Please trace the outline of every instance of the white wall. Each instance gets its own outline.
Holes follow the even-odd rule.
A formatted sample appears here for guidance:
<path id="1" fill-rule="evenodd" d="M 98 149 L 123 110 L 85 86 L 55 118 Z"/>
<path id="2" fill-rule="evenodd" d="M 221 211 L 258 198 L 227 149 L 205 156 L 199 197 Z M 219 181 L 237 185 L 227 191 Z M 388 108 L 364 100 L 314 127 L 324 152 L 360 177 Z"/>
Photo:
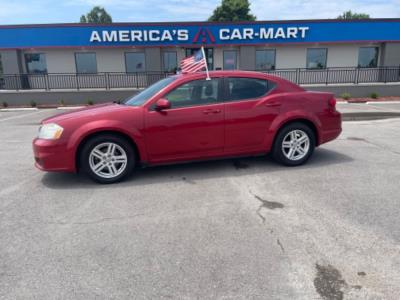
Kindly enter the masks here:
<path id="1" fill-rule="evenodd" d="M 28 53 L 45 53 L 46 57 L 47 69 L 49 73 L 75 73 L 75 64 L 74 51 L 66 49 L 39 49 L 37 50 L 27 50 L 23 51 L 23 54 Z M 23 61 L 22 64 L 25 73 L 26 71 L 27 73 L 25 61 Z M 24 55 L 22 55 L 22 59 L 25 60 Z"/>
<path id="2" fill-rule="evenodd" d="M 395 66 L 400 66 L 400 43 L 386 43 L 385 47 L 384 48 L 384 56 L 383 54 L 384 60 L 383 65 L 392 67 Z"/>
<path id="3" fill-rule="evenodd" d="M 246 48 L 246 52 L 240 55 L 240 49 L 245 47 L 214 47 L 214 69 L 219 68 L 223 69 L 223 50 L 237 50 L 238 67 L 242 66 L 240 61 L 241 55 L 244 64 L 255 61 L 255 49 L 276 49 L 276 69 L 295 68 L 305 68 L 307 48 L 327 48 L 327 67 L 353 67 L 357 66 L 358 60 L 358 52 L 360 47 L 370 47 L 379 46 L 379 44 L 345 44 L 323 45 L 316 44 L 310 45 L 269 45 Z M 80 49 L 50 49 L 24 50 L 23 53 L 35 52 L 38 53 L 46 53 L 47 68 L 49 73 L 75 73 L 75 52 L 95 52 L 97 59 L 97 66 L 98 72 L 125 72 L 125 52 L 146 52 L 144 48 L 128 48 L 115 48 L 93 49 L 84 50 Z M 147 70 L 162 67 L 162 53 L 165 51 L 177 51 L 178 64 L 185 56 L 185 47 L 169 47 L 167 48 L 162 48 L 161 51 L 147 51 L 146 60 L 146 66 Z M 390 58 L 390 64 L 395 64 L 398 56 L 397 52 L 398 46 L 392 47 L 384 53 Z M 26 72 L 25 67 L 25 62 L 22 61 L 23 72 Z M 381 53 L 384 49 L 380 47 Z"/>
<path id="4" fill-rule="evenodd" d="M 41 49 L 24 51 L 24 53 L 45 53 L 46 55 L 47 68 L 49 73 L 76 73 L 75 53 L 86 53 L 84 52 L 96 53 L 97 67 L 98 72 L 126 72 L 125 63 L 125 52 L 145 52 L 145 48 L 134 48 L 115 48 L 93 49 Z M 25 63 L 23 63 L 25 73 Z"/>
<path id="5" fill-rule="evenodd" d="M 276 69 L 293 68 L 305 68 L 306 66 L 307 48 L 327 48 L 327 67 L 356 67 L 358 63 L 358 53 L 360 47 L 379 47 L 379 44 L 340 44 L 328 45 L 324 44 L 302 45 L 298 45 L 276 46 Z"/>
<path id="6" fill-rule="evenodd" d="M 297 68 L 304 68 L 306 64 L 306 47 L 302 46 L 275 46 L 276 52 L 276 69 Z"/>
<path id="7" fill-rule="evenodd" d="M 139 51 L 135 49 L 123 48 L 110 49 L 97 49 L 94 51 L 96 54 L 97 66 L 98 72 L 125 72 L 125 52 L 142 52 L 144 51 Z"/>
<path id="8" fill-rule="evenodd" d="M 327 53 L 327 67 L 356 67 L 358 64 L 358 54 L 360 46 L 356 45 L 329 45 Z"/>

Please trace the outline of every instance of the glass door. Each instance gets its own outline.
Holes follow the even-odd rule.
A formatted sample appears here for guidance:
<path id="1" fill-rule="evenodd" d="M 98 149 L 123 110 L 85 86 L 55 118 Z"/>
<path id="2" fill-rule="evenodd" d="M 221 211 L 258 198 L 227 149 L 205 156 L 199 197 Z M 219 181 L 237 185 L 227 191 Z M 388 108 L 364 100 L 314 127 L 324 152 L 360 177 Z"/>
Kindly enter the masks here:
<path id="1" fill-rule="evenodd" d="M 4 78 L 2 78 L 3 71 L 2 58 L 0 53 L 0 89 L 3 89 L 4 87 Z"/>
<path id="2" fill-rule="evenodd" d="M 204 48 L 205 53 L 206 57 L 207 63 L 208 68 L 210 71 L 214 69 L 213 52 L 213 48 Z M 201 49 L 199 48 L 186 48 L 186 57 L 192 56 L 197 51 Z"/>
<path id="3" fill-rule="evenodd" d="M 223 69 L 226 70 L 233 70 L 237 69 L 237 51 L 235 50 L 227 50 L 223 52 Z"/>

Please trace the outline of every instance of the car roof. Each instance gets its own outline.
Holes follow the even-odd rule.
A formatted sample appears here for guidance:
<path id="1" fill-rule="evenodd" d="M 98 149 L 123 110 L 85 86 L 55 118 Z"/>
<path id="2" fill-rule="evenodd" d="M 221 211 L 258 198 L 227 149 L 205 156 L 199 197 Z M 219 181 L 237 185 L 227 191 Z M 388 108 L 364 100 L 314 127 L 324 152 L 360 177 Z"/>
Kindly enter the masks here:
<path id="1" fill-rule="evenodd" d="M 218 77 L 226 77 L 230 76 L 239 77 L 260 78 L 272 79 L 275 81 L 285 81 L 286 83 L 286 80 L 280 77 L 265 73 L 254 71 L 232 70 L 221 70 L 219 71 L 209 71 L 209 74 L 212 78 L 213 76 Z M 180 74 L 176 76 L 179 77 L 183 79 L 193 78 L 194 79 L 200 78 L 206 76 L 206 72 L 205 71 L 201 72 Z"/>
<path id="2" fill-rule="evenodd" d="M 209 74 L 212 77 L 227 77 L 231 76 L 236 77 L 261 78 L 272 80 L 276 83 L 281 83 L 285 85 L 285 86 L 289 86 L 297 90 L 303 90 L 302 88 L 295 84 L 283 78 L 274 75 L 261 72 L 254 71 L 232 70 L 222 70 L 220 71 L 210 71 Z M 179 79 L 183 80 L 198 79 L 206 77 L 206 72 L 202 72 L 188 73 L 184 74 L 174 75 Z"/>
<path id="3" fill-rule="evenodd" d="M 254 71 L 231 70 L 220 70 L 218 71 L 209 71 L 210 76 L 239 76 L 237 75 L 252 77 L 258 77 L 261 75 L 265 75 L 265 73 L 258 72 Z M 201 72 L 180 74 L 180 76 L 187 77 L 198 77 L 199 74 L 205 75 L 207 73 L 204 71 Z"/>

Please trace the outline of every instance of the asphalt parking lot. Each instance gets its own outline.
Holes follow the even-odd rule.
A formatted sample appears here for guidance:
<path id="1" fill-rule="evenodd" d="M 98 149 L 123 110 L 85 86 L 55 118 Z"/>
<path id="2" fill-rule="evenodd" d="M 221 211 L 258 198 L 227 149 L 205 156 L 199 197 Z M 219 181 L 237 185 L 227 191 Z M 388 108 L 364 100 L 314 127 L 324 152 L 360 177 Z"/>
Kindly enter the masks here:
<path id="1" fill-rule="evenodd" d="M 142 299 L 146 298 L 205 299 L 399 299 L 400 292 L 400 118 L 374 121 L 346 122 L 340 139 L 318 148 L 307 165 L 295 168 L 278 166 L 270 158 L 247 158 L 157 167 L 140 170 L 126 182 L 107 186 L 97 185 L 82 176 L 71 174 L 42 173 L 34 168 L 31 144 L 40 120 L 58 112 L 54 110 L 41 110 L 30 112 L 0 112 L 0 299 Z"/>

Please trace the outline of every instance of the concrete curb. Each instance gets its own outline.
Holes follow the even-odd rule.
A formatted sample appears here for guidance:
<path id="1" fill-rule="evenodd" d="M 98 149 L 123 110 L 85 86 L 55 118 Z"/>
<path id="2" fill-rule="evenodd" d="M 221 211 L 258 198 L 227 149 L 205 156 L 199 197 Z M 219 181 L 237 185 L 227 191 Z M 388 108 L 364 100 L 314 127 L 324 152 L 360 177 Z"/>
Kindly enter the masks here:
<path id="1" fill-rule="evenodd" d="M 400 104 L 400 101 L 367 101 L 367 104 L 372 104 L 370 105 L 379 104 L 383 104 L 381 103 L 388 104 Z"/>
<path id="2" fill-rule="evenodd" d="M 72 110 L 84 108 L 86 106 L 72 106 L 68 107 L 68 106 L 66 107 L 58 107 L 55 109 L 60 110 Z"/>
<path id="3" fill-rule="evenodd" d="M 341 113 L 342 115 L 342 120 L 345 121 L 357 121 L 370 120 L 374 120 L 392 118 L 399 118 L 400 116 L 400 112 L 349 112 L 345 113 Z"/>
<path id="4" fill-rule="evenodd" d="M 400 104 L 400 101 L 355 101 L 351 102 L 347 101 L 339 101 L 336 103 L 341 105 L 346 104 L 350 104 L 348 105 L 357 104 L 368 104 L 372 105 L 379 104 Z"/>
<path id="5" fill-rule="evenodd" d="M 36 108 L 6 108 L 0 109 L 1 112 L 6 112 L 21 111 L 35 111 L 39 109 L 35 107 Z"/>

